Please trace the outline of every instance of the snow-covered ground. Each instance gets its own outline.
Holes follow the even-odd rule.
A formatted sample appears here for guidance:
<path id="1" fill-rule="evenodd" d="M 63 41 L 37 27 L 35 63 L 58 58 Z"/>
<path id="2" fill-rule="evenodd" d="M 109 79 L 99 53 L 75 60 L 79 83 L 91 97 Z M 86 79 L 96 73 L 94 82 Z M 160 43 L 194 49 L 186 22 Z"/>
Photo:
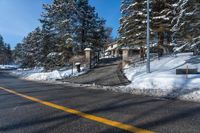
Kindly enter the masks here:
<path id="1" fill-rule="evenodd" d="M 20 66 L 18 65 L 0 65 L 0 69 L 3 70 L 16 69 Z"/>
<path id="2" fill-rule="evenodd" d="M 83 69 L 85 68 L 81 68 L 81 72 L 79 74 L 76 69 L 73 69 L 73 74 L 72 76 L 72 72 L 71 68 L 70 70 L 56 70 L 48 72 L 44 72 L 44 69 L 42 68 L 35 68 L 33 69 L 18 69 L 11 72 L 11 74 L 19 77 L 23 79 L 29 80 L 42 81 L 54 81 L 58 79 L 63 79 L 67 77 L 77 76 L 85 73 L 87 71 L 85 70 Z"/>
<path id="3" fill-rule="evenodd" d="M 124 70 L 124 72 L 126 76 L 131 82 L 131 84 L 126 87 L 126 89 L 133 92 L 134 91 L 138 93 L 143 93 L 158 96 L 167 96 L 190 100 L 195 101 L 200 101 L 200 74 L 188 75 L 188 78 L 186 78 L 186 75 L 176 75 L 176 69 L 179 68 L 185 68 L 185 70 L 188 65 L 188 68 L 197 68 L 200 73 L 200 56 L 193 56 L 192 53 L 183 53 L 181 54 L 177 54 L 176 56 L 164 57 L 159 60 L 155 60 L 151 62 L 151 73 L 149 74 L 146 73 L 146 68 L 145 64 L 135 67 L 127 66 Z"/>

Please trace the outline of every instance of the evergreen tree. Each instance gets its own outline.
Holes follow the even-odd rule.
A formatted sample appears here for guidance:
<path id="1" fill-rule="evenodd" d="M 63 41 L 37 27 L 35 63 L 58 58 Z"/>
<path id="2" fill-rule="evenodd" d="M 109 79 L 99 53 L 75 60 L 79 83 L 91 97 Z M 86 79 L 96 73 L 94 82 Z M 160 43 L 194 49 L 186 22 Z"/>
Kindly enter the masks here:
<path id="1" fill-rule="evenodd" d="M 172 21 L 174 17 L 174 9 L 175 9 L 174 5 L 176 2 L 176 0 L 154 0 L 153 2 L 152 15 L 153 13 L 152 26 L 153 30 L 157 37 L 158 41 L 158 47 L 162 48 L 165 51 L 163 52 L 168 52 L 168 50 L 164 47 L 165 39 L 168 46 L 172 41 L 172 26 Z"/>
<path id="2" fill-rule="evenodd" d="M 112 40 L 111 34 L 112 32 L 112 28 L 108 27 L 105 26 L 106 22 L 104 19 L 100 18 L 98 18 L 97 21 L 97 23 L 95 27 L 94 38 L 94 42 L 93 49 L 95 49 L 95 48 L 99 50 L 103 49 L 105 45 L 106 44 Z"/>
<path id="3" fill-rule="evenodd" d="M 119 30 L 120 34 L 120 43 L 127 45 L 135 46 L 140 47 L 144 46 L 146 43 L 146 19 L 147 12 L 146 8 L 147 4 L 147 1 L 136 0 L 132 1 L 130 0 L 123 0 L 122 3 L 121 9 L 122 17 L 120 21 L 121 26 Z M 174 12 L 176 0 L 152 0 L 154 1 L 150 1 L 150 28 L 151 42 L 154 43 L 157 41 L 158 48 L 160 48 L 164 50 L 164 52 L 169 52 L 166 46 L 165 48 L 164 45 L 165 44 L 169 45 L 172 41 L 172 21 L 175 15 Z"/>
<path id="4" fill-rule="evenodd" d="M 54 60 L 51 55 L 59 52 L 59 50 L 58 52 L 59 47 L 57 39 L 58 41 L 58 36 L 56 34 L 54 26 L 54 21 L 50 18 L 52 17 L 51 13 L 51 9 L 50 5 L 46 4 L 42 6 L 44 7 L 45 13 L 42 14 L 42 19 L 41 17 L 40 21 L 42 24 L 42 31 L 41 33 L 42 39 L 41 41 L 43 45 L 42 53 L 43 57 L 42 61 L 44 65 L 45 68 L 48 69 L 55 67 L 56 64 Z"/>
<path id="5" fill-rule="evenodd" d="M 0 64 L 4 64 L 5 62 L 5 49 L 3 37 L 0 35 Z"/>
<path id="6" fill-rule="evenodd" d="M 25 57 L 24 55 L 25 51 L 23 51 L 23 44 L 21 43 L 17 43 L 17 44 L 13 52 L 13 58 L 16 64 L 23 64 L 23 61 Z"/>
<path id="7" fill-rule="evenodd" d="M 97 34 L 100 30 L 101 29 L 96 29 L 98 24 L 97 23 L 98 16 L 99 15 L 95 14 L 95 8 L 90 6 L 88 0 L 78 0 L 77 5 L 80 13 L 79 14 L 80 26 L 79 24 L 78 31 L 78 38 L 80 39 L 79 42 L 80 42 L 82 47 L 81 48 L 82 52 L 86 47 L 90 46 L 90 47 L 94 44 L 95 34 Z"/>
<path id="8" fill-rule="evenodd" d="M 5 43 L 2 36 L 0 34 L 0 64 L 10 64 L 12 61 L 12 52 L 10 46 L 10 44 Z"/>
<path id="9" fill-rule="evenodd" d="M 56 67 L 62 67 L 68 64 L 71 57 L 77 54 L 83 54 L 84 48 L 88 47 L 92 47 L 94 49 L 101 49 L 106 42 L 110 39 L 110 29 L 105 26 L 105 20 L 99 17 L 95 10 L 95 8 L 89 5 L 88 0 L 54 0 L 51 5 L 47 4 L 43 5 L 44 11 L 40 20 L 41 24 L 42 22 L 42 27 L 36 29 L 32 32 L 28 34 L 28 36 L 24 39 L 23 44 L 18 47 L 23 49 L 24 58 L 20 61 L 23 62 L 24 66 L 30 67 L 37 66 L 45 66 L 46 69 L 52 69 Z"/>
<path id="10" fill-rule="evenodd" d="M 110 36 L 111 35 L 107 33 L 108 29 L 105 25 L 105 20 L 98 17 L 98 15 L 95 11 L 95 8 L 89 5 L 88 0 L 78 0 L 76 1 L 72 0 L 68 1 L 64 0 L 55 0 L 52 5 L 44 5 L 45 13 L 43 13 L 41 21 L 45 29 L 49 29 L 46 31 L 50 31 L 56 35 L 50 35 L 55 37 L 54 38 L 54 39 L 58 47 L 54 52 L 61 53 L 61 57 L 62 56 L 60 61 L 63 66 L 69 58 L 73 55 L 81 53 L 83 53 L 85 48 L 88 47 L 93 47 L 94 49 L 98 47 L 103 47 L 103 46 L 106 41 Z"/>
<path id="11" fill-rule="evenodd" d="M 50 69 L 50 68 L 52 69 L 55 65 L 56 67 L 56 64 L 53 58 L 50 58 L 53 56 L 48 56 L 52 54 L 52 53 L 56 54 L 55 53 L 58 55 L 59 53 L 58 48 L 59 50 L 59 46 L 56 40 L 57 39 L 55 35 L 52 30 L 48 29 L 43 25 L 44 26 L 42 30 L 42 38 L 41 43 L 42 41 L 43 47 L 42 52 L 43 58 L 41 59 L 43 63 L 43 65 L 46 69 Z M 53 57 L 58 59 L 61 57 Z"/>
<path id="12" fill-rule="evenodd" d="M 129 8 L 128 7 L 132 4 L 133 4 L 133 0 L 122 0 L 121 11 L 122 18 L 120 20 L 120 26 L 119 30 L 120 36 L 120 43 L 124 44 L 128 44 L 125 33 L 126 33 L 126 26 L 128 22 L 128 20 L 127 20 L 130 15 L 131 15 L 131 11 L 127 9 Z"/>
<path id="13" fill-rule="evenodd" d="M 23 49 L 18 51 L 22 52 L 19 57 L 22 55 L 23 57 L 22 63 L 24 67 L 30 67 L 41 66 L 42 62 L 43 52 L 42 54 L 43 45 L 41 41 L 42 41 L 41 30 L 39 27 L 35 29 L 35 30 L 28 34 L 28 36 L 24 38 L 23 43 L 16 48 L 20 49 L 19 48 Z"/>
<path id="14" fill-rule="evenodd" d="M 51 5 L 44 5 L 45 13 L 43 13 L 41 21 L 46 28 L 48 27 L 48 31 L 52 31 L 54 33 L 49 36 L 53 36 L 55 37 L 50 37 L 55 41 L 52 41 L 50 45 L 56 45 L 56 47 L 53 46 L 53 50 L 49 49 L 50 55 L 52 54 L 50 53 L 57 53 L 57 56 L 60 52 L 61 54 L 61 59 L 58 64 L 60 65 L 64 65 L 63 59 L 66 61 L 65 59 L 70 56 L 72 56 L 72 47 L 77 44 L 76 39 L 75 41 L 76 35 L 77 16 L 76 4 L 74 0 L 54 0 L 53 4 Z M 70 36 L 73 43 L 73 45 L 69 44 L 66 43 L 69 38 L 68 37 Z M 68 56 L 66 56 L 66 53 L 68 53 Z M 53 43 L 56 42 L 56 44 Z M 49 61 L 47 62 L 52 62 L 50 61 Z"/>
<path id="15" fill-rule="evenodd" d="M 12 59 L 12 51 L 10 45 L 10 44 L 5 43 L 5 50 L 6 60 L 6 64 L 10 64 L 13 60 Z"/>
<path id="16" fill-rule="evenodd" d="M 176 11 L 175 9 L 176 15 L 176 16 L 173 20 L 173 25 L 174 23 L 173 29 L 174 35 L 173 33 L 173 38 L 176 44 L 177 42 L 178 44 L 179 45 L 188 44 L 192 46 L 193 46 L 194 49 L 196 45 L 200 45 L 200 14 L 200 1 L 198 0 L 179 0 L 176 5 Z"/>
<path id="17" fill-rule="evenodd" d="M 129 0 L 126 1 L 124 0 L 122 4 L 122 19 L 120 20 L 121 24 L 120 31 L 121 39 L 121 43 L 134 47 L 143 47 L 146 43 L 146 13 L 147 15 L 146 8 L 146 1 L 136 0 L 132 1 L 132 3 L 130 4 L 131 1 Z"/>

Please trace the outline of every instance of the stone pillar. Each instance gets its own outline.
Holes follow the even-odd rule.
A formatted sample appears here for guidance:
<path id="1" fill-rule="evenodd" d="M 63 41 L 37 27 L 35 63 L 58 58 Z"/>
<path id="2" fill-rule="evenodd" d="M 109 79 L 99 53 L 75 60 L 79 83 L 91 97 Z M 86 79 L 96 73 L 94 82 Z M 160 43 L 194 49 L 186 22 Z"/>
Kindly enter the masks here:
<path id="1" fill-rule="evenodd" d="M 86 65 L 90 70 L 91 66 L 91 48 L 87 48 L 83 51 L 85 51 Z"/>
<path id="2" fill-rule="evenodd" d="M 122 65 L 123 67 L 127 65 L 129 62 L 129 48 L 122 48 Z"/>
<path id="3" fill-rule="evenodd" d="M 119 52 L 117 48 L 115 51 L 115 57 L 119 57 L 119 53 L 117 52 Z"/>
<path id="4" fill-rule="evenodd" d="M 114 50 L 111 50 L 111 55 L 113 58 L 114 54 Z"/>

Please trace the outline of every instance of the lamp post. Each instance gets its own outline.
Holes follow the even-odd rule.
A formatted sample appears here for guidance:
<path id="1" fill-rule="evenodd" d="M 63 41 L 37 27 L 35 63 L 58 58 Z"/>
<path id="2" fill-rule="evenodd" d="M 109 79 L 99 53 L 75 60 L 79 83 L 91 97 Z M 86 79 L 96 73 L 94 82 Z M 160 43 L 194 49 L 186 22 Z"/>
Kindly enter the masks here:
<path id="1" fill-rule="evenodd" d="M 150 15 L 149 8 L 150 10 L 149 4 L 150 6 L 149 2 L 150 4 L 150 0 L 147 0 L 147 57 L 146 68 L 146 72 L 149 73 L 150 73 L 150 16 L 149 13 Z"/>

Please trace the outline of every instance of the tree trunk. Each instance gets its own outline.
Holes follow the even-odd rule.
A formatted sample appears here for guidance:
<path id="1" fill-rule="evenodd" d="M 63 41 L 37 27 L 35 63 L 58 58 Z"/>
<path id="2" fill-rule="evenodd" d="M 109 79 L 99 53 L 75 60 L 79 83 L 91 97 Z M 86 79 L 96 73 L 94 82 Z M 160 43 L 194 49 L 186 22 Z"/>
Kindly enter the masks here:
<path id="1" fill-rule="evenodd" d="M 167 32 L 167 36 L 166 37 L 168 46 L 172 41 L 172 38 L 171 37 L 172 33 L 171 32 Z"/>
<path id="2" fill-rule="evenodd" d="M 164 33 L 162 32 L 158 32 L 158 38 L 159 42 L 158 40 L 158 46 L 161 45 L 163 46 L 164 42 Z"/>
<path id="3" fill-rule="evenodd" d="M 168 48 L 164 46 L 164 38 L 165 40 L 164 32 L 158 32 L 158 52 L 160 48 L 161 50 L 162 48 L 162 53 L 159 54 L 161 55 L 169 53 L 169 52 Z"/>
<path id="4" fill-rule="evenodd" d="M 140 47 L 140 57 L 143 61 L 145 56 L 145 51 L 143 47 Z"/>

